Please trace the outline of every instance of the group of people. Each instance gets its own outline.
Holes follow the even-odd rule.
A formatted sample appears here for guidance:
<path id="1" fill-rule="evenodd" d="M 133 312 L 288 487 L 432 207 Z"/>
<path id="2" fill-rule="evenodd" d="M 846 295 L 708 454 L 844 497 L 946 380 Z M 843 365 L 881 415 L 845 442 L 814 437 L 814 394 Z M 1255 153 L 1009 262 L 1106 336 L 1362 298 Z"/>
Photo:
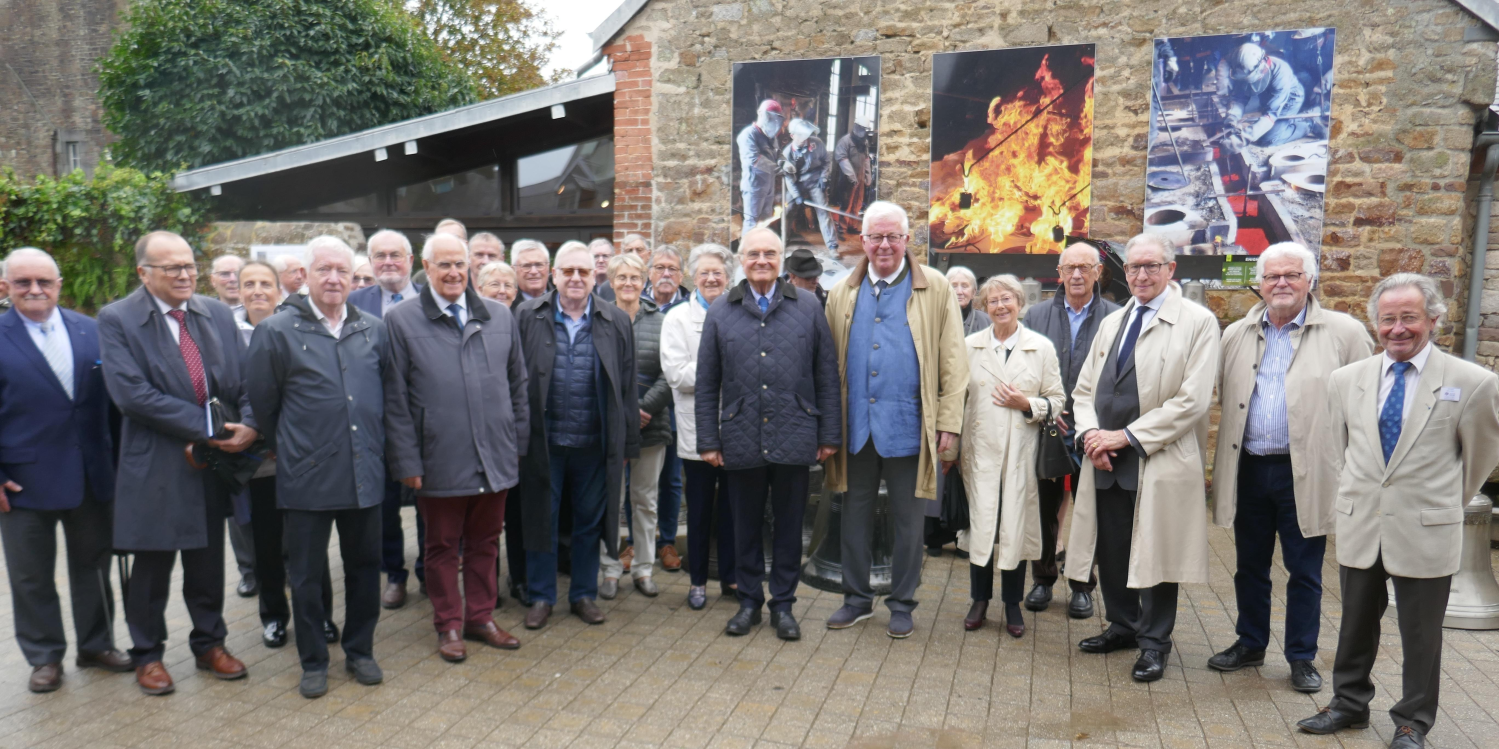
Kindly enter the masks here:
<path id="1" fill-rule="evenodd" d="M 1289 575 L 1284 649 L 1294 690 L 1320 691 L 1316 659 L 1326 535 L 1337 532 L 1344 607 L 1330 705 L 1300 725 L 1314 734 L 1367 724 L 1386 579 L 1394 579 L 1405 651 L 1405 696 L 1393 707 L 1399 749 L 1420 746 L 1436 715 L 1443 604 L 1458 564 L 1463 506 L 1499 461 L 1499 376 L 1437 350 L 1431 337 L 1445 309 L 1436 283 L 1418 274 L 1394 274 L 1376 285 L 1367 310 L 1384 352 L 1378 356 L 1364 324 L 1315 300 L 1316 255 L 1295 244 L 1275 244 L 1258 257 L 1259 304 L 1221 333 L 1215 314 L 1180 295 L 1171 242 L 1145 233 L 1126 244 L 1123 268 L 1130 295 L 1120 306 L 1101 296 L 1099 250 L 1077 243 L 1059 255 L 1056 296 L 1031 306 L 1017 278 L 931 269 L 908 250 L 909 218 L 897 204 L 875 201 L 863 213 L 861 262 L 822 294 L 818 261 L 763 228 L 746 232 L 736 253 L 709 242 L 682 254 L 632 234 L 618 251 L 606 240 L 564 243 L 554 254 L 534 239 L 505 244 L 446 220 L 422 244 L 420 281 L 404 234 L 381 230 L 367 240 L 370 286 L 353 288 L 363 261 L 345 241 L 326 235 L 274 263 L 216 258 L 210 279 L 220 298 L 200 296 L 193 248 L 172 232 L 150 232 L 135 246 L 140 288 L 91 317 L 58 308 L 60 269 L 42 249 L 11 251 L 2 270 L 15 310 L 0 317 L 0 525 L 21 642 L 35 692 L 59 688 L 66 643 L 53 576 L 56 525 L 65 529 L 79 666 L 134 672 L 148 695 L 174 690 L 165 666 L 167 586 L 179 554 L 196 666 L 223 680 L 244 677 L 245 665 L 224 648 L 224 519 L 243 534 L 266 645 L 279 648 L 294 629 L 307 698 L 326 693 L 330 643 L 342 643 L 346 670 L 362 685 L 383 680 L 372 646 L 380 609 L 406 602 L 400 505 L 415 501 L 422 554 L 414 568 L 432 602 L 437 654 L 453 663 L 467 657 L 465 639 L 514 650 L 521 642 L 494 623 L 503 533 L 512 595 L 526 606 L 525 627 L 544 628 L 559 602 L 558 570 L 569 573 L 568 611 L 595 625 L 627 572 L 639 594 L 656 597 L 655 568 L 678 569 L 673 482 L 687 503 L 689 608 L 707 607 L 710 546 L 718 546 L 720 593 L 739 603 L 724 632 L 746 636 L 768 615 L 776 637 L 800 639 L 795 613 L 810 466 L 823 462 L 828 489 L 844 493 L 840 529 L 844 603 L 825 623 L 840 631 L 874 617 L 873 560 L 876 498 L 885 486 L 894 535 L 887 635 L 911 636 L 930 517 L 943 492 L 961 491 L 969 512 L 958 543 L 968 551 L 971 604 L 964 630 L 984 628 L 997 572 L 1007 634 L 1024 637 L 1023 608 L 1045 610 L 1059 573 L 1058 547 L 1068 488 L 1074 489 L 1065 564 L 1072 616 L 1091 617 L 1096 584 L 1108 627 L 1078 644 L 1087 653 L 1139 650 L 1132 676 L 1143 683 L 1163 678 L 1172 647 L 1179 584 L 1208 582 L 1207 518 L 1236 530 L 1237 641 L 1206 664 L 1223 672 L 1264 664 L 1270 636 L 1271 561 L 1278 536 Z M 109 560 L 115 549 L 134 555 L 123 601 L 133 647 L 114 647 Z M 334 625 L 328 547 L 336 526 L 345 579 L 344 628 Z M 1072 471 L 1039 471 L 1037 455 L 1060 439 Z M 1215 455 L 1207 456 L 1208 419 L 1215 393 L 1221 412 Z M 121 414 L 117 447 L 110 432 L 110 404 Z"/>

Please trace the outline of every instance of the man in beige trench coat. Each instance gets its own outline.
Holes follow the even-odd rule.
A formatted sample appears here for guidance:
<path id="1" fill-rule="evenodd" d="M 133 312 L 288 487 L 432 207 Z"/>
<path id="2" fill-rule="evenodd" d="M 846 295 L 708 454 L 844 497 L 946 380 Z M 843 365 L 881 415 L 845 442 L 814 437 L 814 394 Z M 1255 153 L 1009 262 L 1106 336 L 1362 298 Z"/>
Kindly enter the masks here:
<path id="1" fill-rule="evenodd" d="M 1141 651 L 1131 676 L 1142 683 L 1161 679 L 1171 649 L 1179 582 L 1206 583 L 1208 578 L 1204 461 L 1206 425 L 1219 363 L 1220 340 L 1217 319 L 1208 309 L 1187 301 L 1169 287 L 1175 268 L 1175 250 L 1169 239 L 1141 233 L 1126 244 L 1125 274 L 1133 299 L 1102 322 L 1074 391 L 1077 437 L 1091 464 L 1083 466 L 1069 538 L 1066 572 L 1069 579 L 1087 580 L 1097 555 L 1099 582 L 1110 627 L 1078 644 L 1084 652 L 1105 653 L 1138 647 Z"/>
<path id="2" fill-rule="evenodd" d="M 1403 658 L 1401 699 L 1389 710 L 1396 730 L 1391 749 L 1420 749 L 1437 716 L 1442 627 L 1452 576 L 1460 567 L 1464 507 L 1499 463 L 1499 376 L 1438 350 L 1430 338 L 1446 308 L 1438 284 L 1425 276 L 1400 272 L 1379 282 L 1368 305 L 1384 353 L 1341 368 L 1331 375 L 1328 405 L 1335 445 L 1343 457 L 1334 510 L 1343 611 L 1333 671 L 1334 698 L 1321 712 L 1297 723 L 1303 731 L 1320 734 L 1367 726 L 1375 687 L 1370 676 L 1380 642 L 1381 619 L 1388 606 L 1387 580 L 1393 580 Z"/>

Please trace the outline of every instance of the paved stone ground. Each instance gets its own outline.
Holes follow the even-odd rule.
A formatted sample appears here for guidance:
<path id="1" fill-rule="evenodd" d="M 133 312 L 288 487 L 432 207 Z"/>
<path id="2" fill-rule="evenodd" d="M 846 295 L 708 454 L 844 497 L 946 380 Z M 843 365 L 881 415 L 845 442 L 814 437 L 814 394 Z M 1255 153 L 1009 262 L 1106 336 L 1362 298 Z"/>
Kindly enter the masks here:
<path id="1" fill-rule="evenodd" d="M 1231 749 L 1252 747 L 1382 747 L 1394 733 L 1386 712 L 1399 685 L 1399 643 L 1392 616 L 1386 616 L 1373 728 L 1328 738 L 1299 734 L 1293 726 L 1331 696 L 1292 693 L 1275 644 L 1267 667 L 1225 675 L 1205 669 L 1207 656 L 1233 642 L 1232 536 L 1214 528 L 1212 584 L 1184 587 L 1174 652 L 1166 679 L 1146 687 L 1128 677 L 1134 654 L 1095 656 L 1077 652 L 1074 642 L 1099 630 L 1101 620 L 1069 621 L 1059 606 L 1029 619 L 1024 639 L 1010 639 L 995 622 L 973 634 L 960 627 L 968 605 L 966 562 L 947 555 L 926 562 L 915 636 L 899 642 L 884 635 L 885 611 L 851 631 L 829 632 L 820 623 L 839 605 L 839 597 L 803 586 L 795 613 L 804 621 L 804 640 L 784 644 L 765 626 L 746 639 L 722 636 L 721 628 L 736 606 L 720 599 L 700 613 L 685 607 L 686 575 L 658 572 L 661 596 L 650 600 L 630 590 L 604 605 L 610 620 L 593 628 L 563 613 L 541 632 L 524 631 L 519 606 L 507 601 L 496 620 L 523 640 L 520 651 L 500 652 L 471 643 L 467 662 L 450 666 L 436 656 L 430 604 L 415 592 L 405 609 L 383 613 L 375 649 L 387 682 L 371 689 L 349 681 L 335 650 L 329 695 L 309 702 L 296 694 L 299 670 L 294 643 L 274 652 L 261 645 L 255 603 L 228 594 L 229 648 L 250 665 L 246 680 L 222 683 L 194 671 L 186 640 L 189 624 L 179 598 L 171 600 L 168 664 L 178 685 L 176 695 L 143 697 L 130 676 L 72 669 L 70 652 L 66 684 L 50 696 L 25 691 L 28 668 L 12 643 L 13 623 L 6 605 L 0 622 L 0 747 L 182 746 L 187 747 L 610 747 L 1029 747 L 1102 746 Z M 1446 631 L 1441 713 L 1429 744 L 1438 747 L 1499 747 L 1499 634 Z M 1319 666 L 1328 680 L 1340 610 L 1335 567 L 1329 563 Z M 129 645 L 123 621 L 115 622 L 118 642 Z"/>

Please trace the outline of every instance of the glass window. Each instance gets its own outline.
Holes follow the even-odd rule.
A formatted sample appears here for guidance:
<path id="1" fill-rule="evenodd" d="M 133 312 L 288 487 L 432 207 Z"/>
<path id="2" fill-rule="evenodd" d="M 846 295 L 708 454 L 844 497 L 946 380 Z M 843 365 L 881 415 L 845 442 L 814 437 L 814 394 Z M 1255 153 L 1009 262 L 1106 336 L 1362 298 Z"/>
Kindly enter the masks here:
<path id="1" fill-rule="evenodd" d="M 499 170 L 497 165 L 488 165 L 480 168 L 442 177 L 417 184 L 396 188 L 394 211 L 398 214 L 463 215 L 469 216 L 498 214 L 500 210 Z"/>
<path id="2" fill-rule="evenodd" d="M 300 214 L 360 214 L 364 215 L 373 214 L 379 212 L 377 194 L 371 193 L 370 194 L 331 203 L 298 212 Z"/>
<path id="3" fill-rule="evenodd" d="M 522 214 L 550 214 L 608 210 L 612 204 L 614 183 L 614 146 L 612 136 L 521 158 L 517 161 L 518 212 Z"/>

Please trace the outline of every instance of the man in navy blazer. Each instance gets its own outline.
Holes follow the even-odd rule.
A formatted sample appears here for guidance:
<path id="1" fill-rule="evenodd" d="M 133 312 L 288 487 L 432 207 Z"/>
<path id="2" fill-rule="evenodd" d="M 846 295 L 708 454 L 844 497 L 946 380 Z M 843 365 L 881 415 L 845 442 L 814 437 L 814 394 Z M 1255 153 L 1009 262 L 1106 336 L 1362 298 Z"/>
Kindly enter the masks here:
<path id="1" fill-rule="evenodd" d="M 227 453 L 243 452 L 259 437 L 242 377 L 243 343 L 231 310 L 223 302 L 194 294 L 198 273 L 192 249 L 181 236 L 159 230 L 143 236 L 135 248 L 137 271 L 143 285 L 124 299 L 106 306 L 98 315 L 104 382 L 122 415 L 121 460 L 116 483 L 114 547 L 134 552 L 135 561 L 123 609 L 132 638 L 138 685 L 146 694 L 161 695 L 175 690 L 171 677 L 161 662 L 167 639 L 166 607 L 177 556 L 183 557 L 182 595 L 193 627 L 188 640 L 198 668 L 226 680 L 244 677 L 245 665 L 225 650 L 226 626 L 223 618 L 225 518 L 231 511 L 232 488 L 211 469 L 198 469 L 188 462 L 184 451 L 191 443 L 204 442 Z M 222 439 L 210 439 L 206 406 L 211 397 L 239 409 L 240 421 L 224 424 Z M 247 493 L 239 492 L 240 505 L 247 510 Z"/>
<path id="2" fill-rule="evenodd" d="M 21 248 L 8 254 L 5 273 L 13 297 L 14 313 L 0 315 L 0 528 L 14 608 L 16 639 L 33 671 L 27 687 L 34 692 L 49 692 L 61 687 L 67 642 L 55 581 L 56 526 L 61 522 L 66 539 L 73 617 L 78 638 L 76 665 L 122 672 L 132 670 L 131 658 L 115 649 L 110 581 L 111 503 L 114 493 L 114 457 L 108 422 L 109 399 L 102 382 L 97 325 L 93 318 L 57 308 L 62 278 L 52 257 L 39 249 Z"/>
<path id="3" fill-rule="evenodd" d="M 412 282 L 413 251 L 409 240 L 403 233 L 387 229 L 376 232 L 367 240 L 367 249 L 377 280 L 377 284 L 350 292 L 347 303 L 377 319 L 383 320 L 385 312 L 395 305 L 418 297 L 424 287 Z M 387 575 L 387 582 L 380 598 L 383 608 L 398 609 L 406 602 L 408 573 L 404 563 L 405 543 L 400 512 L 404 493 L 399 481 L 387 476 L 382 507 L 382 537 L 381 570 Z M 414 567 L 416 576 L 424 587 L 425 535 L 424 522 L 419 512 L 417 518 L 418 551 Z"/>

